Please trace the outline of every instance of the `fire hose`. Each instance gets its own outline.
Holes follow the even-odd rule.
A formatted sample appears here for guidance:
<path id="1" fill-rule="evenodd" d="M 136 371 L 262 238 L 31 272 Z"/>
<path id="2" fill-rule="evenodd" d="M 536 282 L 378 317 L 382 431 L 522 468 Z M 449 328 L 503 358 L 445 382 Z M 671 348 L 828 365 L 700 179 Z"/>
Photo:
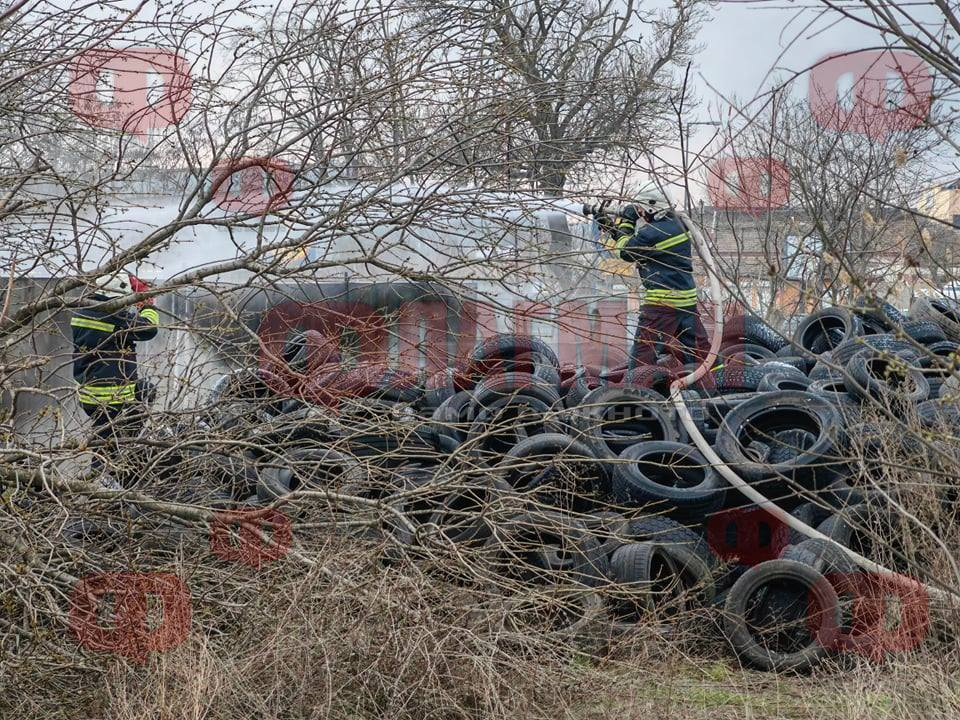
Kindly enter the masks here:
<path id="1" fill-rule="evenodd" d="M 674 381 L 670 387 L 670 398 L 684 426 L 695 445 L 707 460 L 730 485 L 776 519 L 805 536 L 828 542 L 842 551 L 856 564 L 867 572 L 895 579 L 902 579 L 902 575 L 894 572 L 846 547 L 785 511 L 741 478 L 722 459 L 704 437 L 691 416 L 681 392 L 703 377 L 716 359 L 722 339 L 723 321 L 722 289 L 710 248 L 696 224 L 684 215 L 679 214 L 695 240 L 697 249 L 704 262 L 709 280 L 710 297 L 713 304 L 714 322 L 708 355 L 695 371 Z M 960 595 L 925 583 L 920 583 L 928 594 L 941 600 L 960 601 Z"/>

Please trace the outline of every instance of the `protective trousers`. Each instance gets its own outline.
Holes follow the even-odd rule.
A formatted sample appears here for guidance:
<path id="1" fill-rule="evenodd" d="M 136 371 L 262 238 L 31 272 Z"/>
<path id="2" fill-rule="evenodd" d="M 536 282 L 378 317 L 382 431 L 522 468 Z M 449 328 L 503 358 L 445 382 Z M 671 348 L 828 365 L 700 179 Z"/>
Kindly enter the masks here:
<path id="1" fill-rule="evenodd" d="M 94 430 L 91 446 L 93 453 L 91 469 L 95 471 L 109 471 L 120 484 L 127 488 L 135 479 L 131 468 L 125 468 L 121 460 L 121 451 L 123 446 L 136 442 L 144 421 L 143 405 L 134 402 L 121 404 L 95 404 L 81 403 L 81 407 L 93 422 Z"/>
<path id="2" fill-rule="evenodd" d="M 700 320 L 696 305 L 680 308 L 663 305 L 648 304 L 642 306 L 634 341 L 628 363 L 630 369 L 645 365 L 652 365 L 656 363 L 658 354 L 670 354 L 684 364 L 701 361 L 709 346 L 704 326 Z"/>

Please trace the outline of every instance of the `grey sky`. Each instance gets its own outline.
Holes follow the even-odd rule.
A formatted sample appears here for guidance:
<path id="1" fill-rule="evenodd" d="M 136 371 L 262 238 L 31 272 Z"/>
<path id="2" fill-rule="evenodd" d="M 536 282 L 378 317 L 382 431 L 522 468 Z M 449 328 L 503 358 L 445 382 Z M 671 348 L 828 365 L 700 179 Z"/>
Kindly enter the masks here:
<path id="1" fill-rule="evenodd" d="M 843 18 L 815 2 L 794 3 L 777 0 L 769 2 L 720 2 L 711 10 L 711 19 L 704 24 L 700 37 L 702 51 L 698 53 L 695 87 L 702 104 L 691 120 L 729 121 L 732 101 L 742 108 L 761 97 L 773 86 L 799 73 L 804 73 L 792 81 L 792 94 L 798 98 L 806 98 L 809 78 L 805 71 L 828 55 L 880 47 L 884 44 L 879 34 L 850 19 Z M 713 139 L 717 128 L 698 126 L 691 129 L 693 152 L 703 150 L 705 154 L 713 154 L 720 150 L 721 140 Z M 934 14 L 919 7 L 910 8 L 919 17 L 934 19 Z M 942 171 L 947 175 L 956 169 L 951 161 Z M 670 153 L 668 157 L 679 158 L 679 153 Z M 701 187 L 694 195 L 705 194 Z"/>

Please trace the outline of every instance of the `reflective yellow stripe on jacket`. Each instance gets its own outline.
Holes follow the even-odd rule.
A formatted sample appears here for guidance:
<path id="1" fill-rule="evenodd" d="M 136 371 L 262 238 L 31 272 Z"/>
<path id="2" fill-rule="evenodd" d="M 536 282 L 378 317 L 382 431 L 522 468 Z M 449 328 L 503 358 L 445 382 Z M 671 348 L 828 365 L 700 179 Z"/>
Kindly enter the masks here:
<path id="1" fill-rule="evenodd" d="M 694 306 L 697 302 L 697 291 L 695 288 L 687 290 L 659 289 L 656 288 L 645 291 L 644 302 L 645 305 L 655 305 L 673 307 L 677 308 Z"/>
<path id="2" fill-rule="evenodd" d="M 113 324 L 104 322 L 81 316 L 75 316 L 71 318 L 71 326 L 95 330 L 112 333 L 116 329 Z"/>
<path id="3" fill-rule="evenodd" d="M 622 259 L 620 252 L 627 244 L 633 236 L 631 235 L 624 235 L 619 238 L 611 249 L 612 255 L 618 259 Z"/>
<path id="4" fill-rule="evenodd" d="M 159 314 L 157 310 L 151 307 L 145 307 L 140 311 L 140 315 L 149 322 L 154 325 L 159 325 Z"/>
<path id="5" fill-rule="evenodd" d="M 79 401 L 84 404 L 102 404 L 115 405 L 135 401 L 136 397 L 136 383 L 127 383 L 119 385 L 87 385 L 78 387 Z"/>
<path id="6" fill-rule="evenodd" d="M 653 245 L 656 250 L 666 250 L 689 240 L 689 233 L 682 233 L 682 234 L 670 237 Z"/>
<path id="7" fill-rule="evenodd" d="M 615 222 L 615 226 L 619 233 L 620 237 L 610 249 L 613 256 L 618 259 L 622 259 L 619 252 L 624 248 L 633 237 L 635 230 L 635 224 L 625 219 L 618 218 Z"/>

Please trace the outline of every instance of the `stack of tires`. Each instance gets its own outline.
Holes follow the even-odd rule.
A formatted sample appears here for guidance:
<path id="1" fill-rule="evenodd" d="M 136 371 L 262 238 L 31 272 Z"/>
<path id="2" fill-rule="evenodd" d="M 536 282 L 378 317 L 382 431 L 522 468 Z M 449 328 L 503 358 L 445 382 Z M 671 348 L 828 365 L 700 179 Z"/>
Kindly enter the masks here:
<path id="1" fill-rule="evenodd" d="M 463 362 L 424 380 L 380 367 L 329 371 L 293 399 L 277 398 L 269 376 L 258 370 L 237 371 L 215 388 L 208 411 L 210 427 L 240 428 L 256 441 L 224 454 L 220 476 L 235 499 L 262 504 L 309 486 L 342 497 L 378 499 L 391 509 L 379 532 L 417 558 L 443 547 L 475 560 L 478 570 L 459 579 L 513 588 L 505 597 L 521 618 L 534 614 L 521 588 L 562 588 L 563 601 L 543 614 L 545 632 L 578 635 L 629 631 L 649 621 L 701 605 L 723 608 L 725 637 L 747 662 L 764 669 L 804 669 L 843 650 L 859 627 L 851 618 L 850 579 L 860 572 L 834 544 L 800 535 L 732 489 L 693 443 L 667 397 L 671 381 L 691 370 L 666 363 L 606 376 L 597 367 L 562 367 L 551 348 L 535 338 L 503 334 L 480 342 Z M 960 308 L 919 299 L 907 316 L 886 305 L 861 301 L 853 309 L 827 308 L 806 316 L 790 339 L 750 316 L 730 319 L 717 365 L 683 395 L 698 430 L 728 467 L 772 502 L 835 541 L 886 562 L 875 533 L 872 545 L 856 518 L 889 529 L 896 518 L 883 487 L 882 454 L 898 452 L 905 463 L 932 434 L 955 430 L 960 417 L 960 380 L 954 372 L 960 337 Z M 916 568 L 896 567 L 905 576 Z"/>

